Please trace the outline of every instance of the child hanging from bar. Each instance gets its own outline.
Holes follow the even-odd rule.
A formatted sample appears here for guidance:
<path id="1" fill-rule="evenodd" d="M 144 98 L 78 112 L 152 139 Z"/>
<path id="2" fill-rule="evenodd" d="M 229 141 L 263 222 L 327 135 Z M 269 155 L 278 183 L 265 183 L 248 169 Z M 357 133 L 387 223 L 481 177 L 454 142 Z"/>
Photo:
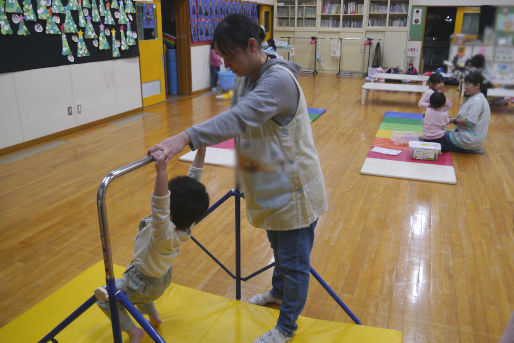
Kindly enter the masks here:
<path id="1" fill-rule="evenodd" d="M 163 152 L 157 151 L 151 154 L 155 160 L 156 175 L 154 191 L 151 200 L 151 215 L 141 220 L 135 242 L 133 260 L 126 269 L 122 278 L 115 281 L 117 289 L 124 291 L 131 302 L 138 308 L 141 313 L 149 315 L 151 326 L 158 327 L 162 321 L 153 301 L 160 297 L 171 283 L 173 263 L 180 250 L 180 246 L 190 238 L 193 224 L 205 214 L 209 205 L 209 197 L 203 184 L 199 182 L 202 174 L 205 154 L 205 147 L 198 150 L 195 159 L 189 169 L 188 176 L 179 176 L 172 179 L 168 182 L 168 174 L 165 162 L 157 156 Z M 123 305 L 119 304 L 119 316 L 121 329 L 127 332 L 131 343 L 139 343 L 146 332 L 135 325 Z M 110 317 L 107 293 L 105 287 L 99 287 L 95 291 L 99 307 Z"/>

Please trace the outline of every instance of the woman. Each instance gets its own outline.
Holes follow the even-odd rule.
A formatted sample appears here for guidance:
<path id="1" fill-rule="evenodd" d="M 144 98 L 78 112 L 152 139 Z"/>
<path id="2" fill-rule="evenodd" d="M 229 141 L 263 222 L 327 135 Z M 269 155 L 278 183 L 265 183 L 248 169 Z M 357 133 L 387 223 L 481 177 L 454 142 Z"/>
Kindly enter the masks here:
<path id="1" fill-rule="evenodd" d="M 465 76 L 464 88 L 467 99 L 460 109 L 457 117 L 451 122 L 456 125 L 456 130 L 446 131 L 442 145 L 442 152 L 448 151 L 474 153 L 486 153 L 482 146 L 487 136 L 490 119 L 490 108 L 486 98 L 487 92 L 487 88 L 482 75 L 478 72 L 472 72 Z"/>
<path id="2" fill-rule="evenodd" d="M 245 195 L 247 218 L 252 225 L 266 230 L 275 257 L 275 267 L 272 280 L 272 290 L 255 296 L 249 301 L 254 304 L 281 303 L 281 308 L 276 327 L 257 338 L 254 342 L 288 342 L 297 328 L 296 321 L 305 304 L 308 290 L 310 271 L 310 255 L 314 238 L 314 230 L 319 216 L 327 210 L 325 187 L 317 152 L 315 148 L 304 94 L 297 80 L 299 67 L 288 61 L 267 56 L 260 46 L 265 32 L 247 17 L 240 15 L 229 15 L 216 27 L 214 38 L 216 51 L 224 60 L 225 66 L 233 71 L 237 76 L 231 108 L 206 121 L 167 139 L 149 149 L 149 154 L 160 149 L 166 162 L 188 144 L 193 150 L 235 137 L 238 181 Z"/>

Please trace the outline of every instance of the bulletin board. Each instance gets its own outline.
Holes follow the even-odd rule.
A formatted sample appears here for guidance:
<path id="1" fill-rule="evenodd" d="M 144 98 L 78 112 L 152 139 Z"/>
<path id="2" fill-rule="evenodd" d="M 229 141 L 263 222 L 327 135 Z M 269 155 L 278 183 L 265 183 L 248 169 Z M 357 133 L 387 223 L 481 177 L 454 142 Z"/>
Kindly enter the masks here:
<path id="1" fill-rule="evenodd" d="M 238 1 L 204 0 L 189 0 L 191 35 L 192 45 L 197 45 L 209 43 L 213 40 L 215 28 L 216 28 L 217 24 L 230 14 L 243 14 L 249 17 L 257 24 L 258 22 L 258 13 L 257 4 L 253 3 Z"/>
<path id="2" fill-rule="evenodd" d="M 425 17 L 426 7 L 422 6 L 412 6 L 409 28 L 409 40 L 413 41 L 414 40 L 420 41 L 424 39 Z"/>
<path id="3" fill-rule="evenodd" d="M 85 63 L 138 56 L 136 15 L 136 11 L 132 0 L 0 0 L 0 59 L 0 73 L 12 72 L 80 63 Z"/>

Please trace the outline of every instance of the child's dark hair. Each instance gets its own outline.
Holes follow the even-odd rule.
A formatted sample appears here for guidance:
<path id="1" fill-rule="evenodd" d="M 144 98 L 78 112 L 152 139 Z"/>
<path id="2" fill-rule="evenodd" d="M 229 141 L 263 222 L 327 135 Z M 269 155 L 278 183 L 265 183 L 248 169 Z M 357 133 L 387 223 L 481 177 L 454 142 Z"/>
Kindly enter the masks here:
<path id="1" fill-rule="evenodd" d="M 480 72 L 475 71 L 468 73 L 465 77 L 464 82 L 466 83 L 470 83 L 474 85 L 480 84 L 480 91 L 485 95 L 483 96 L 487 96 L 487 85 L 484 81 L 484 77 L 482 76 Z"/>
<path id="2" fill-rule="evenodd" d="M 484 67 L 485 65 L 485 57 L 481 54 L 476 54 L 471 58 L 470 63 L 472 67 L 480 69 Z"/>
<path id="3" fill-rule="evenodd" d="M 268 46 L 272 48 L 274 52 L 275 51 L 277 50 L 277 49 L 274 39 L 271 38 L 267 40 L 267 42 Z"/>
<path id="4" fill-rule="evenodd" d="M 253 38 L 257 41 L 259 49 L 265 37 L 265 33 L 261 27 L 253 22 L 249 17 L 239 14 L 231 14 L 219 23 L 216 28 L 214 34 L 214 41 L 219 51 L 225 55 L 230 55 L 237 47 L 245 51 L 248 46 L 248 39 Z"/>
<path id="5" fill-rule="evenodd" d="M 434 92 L 430 97 L 429 102 L 430 100 L 430 105 L 433 109 L 437 109 L 445 105 L 446 101 L 446 99 L 445 95 L 441 92 Z"/>
<path id="6" fill-rule="evenodd" d="M 429 78 L 428 81 L 428 83 L 437 84 L 444 82 L 444 80 L 441 74 L 439 73 L 432 73 Z"/>
<path id="7" fill-rule="evenodd" d="M 209 205 L 209 196 L 204 185 L 196 180 L 188 176 L 179 176 L 170 180 L 168 184 L 168 188 L 170 192 L 170 211 L 171 219 L 177 228 L 187 228 L 203 216 L 207 210 Z"/>

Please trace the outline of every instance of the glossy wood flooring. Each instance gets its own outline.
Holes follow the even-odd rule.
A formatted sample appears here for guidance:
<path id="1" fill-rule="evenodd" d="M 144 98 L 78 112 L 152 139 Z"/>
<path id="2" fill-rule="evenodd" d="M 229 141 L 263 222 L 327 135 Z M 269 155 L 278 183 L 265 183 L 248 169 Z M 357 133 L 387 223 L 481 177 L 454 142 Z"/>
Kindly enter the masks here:
<path id="1" fill-rule="evenodd" d="M 319 219 L 311 264 L 365 325 L 402 330 L 405 343 L 424 342 L 498 342 L 514 307 L 514 243 L 513 220 L 514 190 L 514 106 L 494 109 L 484 155 L 453 154 L 458 184 L 451 185 L 360 175 L 359 171 L 385 111 L 418 112 L 416 95 L 377 92 L 369 97 L 367 105 L 360 105 L 361 79 L 337 79 L 334 75 L 301 76 L 308 106 L 326 108 L 327 112 L 312 125 L 324 173 L 329 200 L 329 211 Z M 121 125 L 108 123 L 60 138 L 68 143 L 0 167 L 0 326 L 4 325 L 102 258 L 96 204 L 96 194 L 100 181 L 110 171 L 144 156 L 148 147 L 168 136 L 204 120 L 228 107 L 228 102 L 217 100 L 209 92 L 195 96 L 178 98 L 145 109 L 146 117 Z M 107 193 L 107 209 L 115 263 L 123 265 L 130 262 L 138 221 L 148 214 L 154 174 L 153 166 L 146 166 L 113 182 Z M 184 246 L 174 266 L 173 282 L 232 298 L 236 297 L 234 282 L 191 241 Z M 194 236 L 232 269 L 234 265 L 233 205 L 233 200 L 217 210 L 195 229 Z M 247 275 L 273 260 L 264 232 L 245 223 L 243 210 L 243 274 Z M 347 316 L 313 278 L 303 315 L 330 320 L 351 322 Z M 207 165 L 203 178 L 213 202 L 234 186 L 234 172 L 227 168 Z M 243 300 L 270 288 L 271 270 L 243 284 Z M 185 174 L 189 165 L 175 158 L 169 165 L 170 174 Z M 445 92 L 454 103 L 450 113 L 455 115 L 459 108 L 455 88 Z"/>

